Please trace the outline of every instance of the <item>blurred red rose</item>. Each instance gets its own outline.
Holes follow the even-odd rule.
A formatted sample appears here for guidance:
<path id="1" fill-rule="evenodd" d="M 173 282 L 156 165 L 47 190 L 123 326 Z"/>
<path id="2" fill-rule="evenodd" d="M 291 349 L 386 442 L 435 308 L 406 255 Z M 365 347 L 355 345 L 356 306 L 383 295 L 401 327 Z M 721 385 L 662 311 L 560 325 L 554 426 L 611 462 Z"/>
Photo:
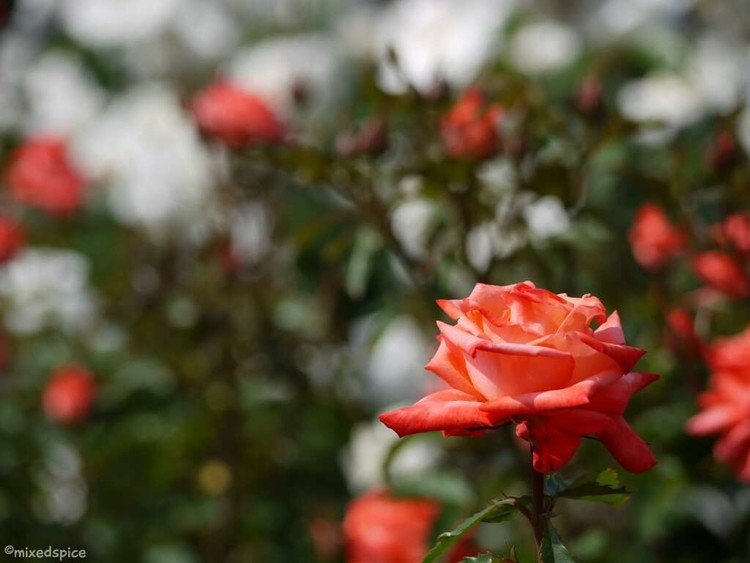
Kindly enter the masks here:
<path id="1" fill-rule="evenodd" d="M 420 563 L 430 548 L 430 535 L 441 511 L 440 505 L 431 499 L 398 498 L 392 497 L 385 489 L 377 489 L 364 494 L 350 503 L 343 522 L 343 532 L 346 545 L 346 563 Z M 465 557 L 478 555 L 479 551 L 473 542 L 472 534 L 468 534 L 448 552 L 447 563 L 457 563 Z"/>
<path id="2" fill-rule="evenodd" d="M 25 234 L 21 225 L 16 221 L 8 217 L 0 216 L 0 264 L 4 263 L 14 256 L 25 244 Z"/>
<path id="3" fill-rule="evenodd" d="M 477 89 L 468 89 L 458 100 L 454 106 L 441 120 L 441 135 L 446 152 L 452 156 L 470 159 L 481 159 L 491 156 L 499 150 L 500 142 L 497 127 L 502 115 L 502 109 L 496 105 L 487 106 L 484 94 Z"/>
<path id="4" fill-rule="evenodd" d="M 750 279 L 740 263 L 730 254 L 719 251 L 709 251 L 697 255 L 693 261 L 693 269 L 696 275 L 707 284 L 723 293 L 727 296 L 733 298 L 747 297 L 750 293 Z"/>
<path id="5" fill-rule="evenodd" d="M 43 405 L 46 415 L 52 420 L 62 423 L 73 423 L 85 419 L 89 414 L 95 395 L 95 383 L 92 374 L 83 367 L 73 364 L 62 367 L 53 373 L 44 390 L 43 397 Z"/>
<path id="6" fill-rule="evenodd" d="M 66 140 L 54 137 L 39 137 L 28 139 L 19 147 L 12 154 L 4 175 L 4 180 L 9 190 L 10 196 L 17 201 L 26 205 L 37 208 L 57 216 L 64 216 L 73 212 L 83 204 L 84 196 L 83 190 L 85 183 L 83 177 L 74 167 L 68 158 Z"/>
<path id="7" fill-rule="evenodd" d="M 714 457 L 721 462 L 729 465 L 740 480 L 750 482 L 750 327 L 740 334 L 733 337 L 718 339 L 710 346 L 707 356 L 709 366 L 712 371 L 708 390 L 699 396 L 698 401 L 701 412 L 687 421 L 686 428 L 688 433 L 701 436 L 718 434 L 720 437 L 714 449 Z"/>
<path id="8" fill-rule="evenodd" d="M 192 104 L 192 113 L 201 130 L 207 135 L 219 139 L 232 148 L 282 141 L 285 132 L 283 125 L 267 102 L 259 96 L 227 81 L 220 81 L 207 87 L 196 95 Z"/>
<path id="9" fill-rule="evenodd" d="M 750 214 L 746 213 L 735 213 L 725 218 L 723 222 L 713 226 L 711 231 L 714 238 L 717 242 L 723 246 L 730 246 L 741 252 L 745 253 L 750 252 Z"/>
<path id="10" fill-rule="evenodd" d="M 536 288 L 530 281 L 507 286 L 477 285 L 467 299 L 437 301 L 440 306 L 457 324 L 437 323 L 441 333 L 439 349 L 426 368 L 442 378 L 452 388 L 431 394 L 413 405 L 383 414 L 379 419 L 401 436 L 440 429 L 447 435 L 479 435 L 482 431 L 510 423 L 516 424 L 516 434 L 533 445 L 533 463 L 536 471 L 551 472 L 560 469 L 575 453 L 582 437 L 598 437 L 626 470 L 638 472 L 650 469 L 656 462 L 644 441 L 635 434 L 622 416 L 632 394 L 654 381 L 659 376 L 630 371 L 645 351 L 626 345 L 617 312 L 608 317 L 600 300 L 590 295 L 574 298 Z M 591 329 L 592 320 L 602 324 L 596 329 Z"/>
<path id="11" fill-rule="evenodd" d="M 416 563 L 422 561 L 429 548 L 430 535 L 432 528 L 440 513 L 440 506 L 433 500 L 392 498 L 385 490 L 375 490 L 361 496 L 350 503 L 343 522 L 343 527 L 348 563 Z"/>
<path id="12" fill-rule="evenodd" d="M 687 236 L 683 230 L 672 225 L 661 207 L 652 203 L 647 203 L 640 206 L 635 215 L 633 224 L 628 234 L 633 254 L 637 262 L 644 268 L 650 270 L 658 270 L 681 253 L 685 248 L 687 241 Z"/>
<path id="13" fill-rule="evenodd" d="M 694 358 L 700 357 L 703 348 L 703 344 L 695 330 L 695 323 L 693 315 L 688 310 L 676 308 L 671 310 L 667 313 L 666 320 L 669 330 L 668 345 L 675 353 Z"/>

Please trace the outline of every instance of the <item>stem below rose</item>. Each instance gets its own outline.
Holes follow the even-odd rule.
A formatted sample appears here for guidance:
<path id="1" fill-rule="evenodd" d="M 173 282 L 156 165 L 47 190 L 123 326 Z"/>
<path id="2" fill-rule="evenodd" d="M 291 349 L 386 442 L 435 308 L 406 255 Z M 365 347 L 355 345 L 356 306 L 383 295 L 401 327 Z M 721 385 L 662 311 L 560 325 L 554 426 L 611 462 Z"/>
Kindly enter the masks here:
<path id="1" fill-rule="evenodd" d="M 533 467 L 533 448 L 531 449 L 532 463 L 532 515 L 531 522 L 534 532 L 537 554 L 537 562 L 542 563 L 542 552 L 541 548 L 547 524 L 547 518 L 544 495 L 545 474 L 537 471 Z"/>

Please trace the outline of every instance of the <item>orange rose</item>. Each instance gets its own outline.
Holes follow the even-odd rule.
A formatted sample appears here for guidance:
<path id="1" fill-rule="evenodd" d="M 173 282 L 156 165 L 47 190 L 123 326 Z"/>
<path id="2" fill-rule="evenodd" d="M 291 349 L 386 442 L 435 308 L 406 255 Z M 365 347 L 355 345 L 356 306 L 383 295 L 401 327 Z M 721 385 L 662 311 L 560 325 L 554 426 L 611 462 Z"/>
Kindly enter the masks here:
<path id="1" fill-rule="evenodd" d="M 679 255 L 685 247 L 687 238 L 683 230 L 672 225 L 661 207 L 652 203 L 648 203 L 639 207 L 635 215 L 633 224 L 628 234 L 633 254 L 637 262 L 644 268 L 650 270 L 658 270 Z"/>
<path id="2" fill-rule="evenodd" d="M 578 448 L 582 437 L 597 437 L 627 470 L 638 472 L 651 468 L 656 462 L 644 441 L 633 432 L 622 416 L 632 394 L 657 379 L 656 375 L 630 371 L 645 351 L 626 345 L 617 312 L 607 317 L 602 303 L 593 296 L 574 298 L 536 288 L 530 281 L 507 286 L 477 285 L 467 299 L 438 301 L 439 306 L 455 321 L 455 326 L 437 322 L 440 332 L 438 351 L 425 368 L 442 378 L 451 388 L 431 394 L 415 404 L 381 415 L 380 420 L 401 436 L 440 429 L 446 435 L 476 435 L 486 430 L 510 423 L 516 424 L 516 434 L 532 444 L 534 469 L 541 472 L 553 472 L 568 462 Z M 602 323 L 596 330 L 591 327 L 592 321 Z"/>
<path id="3" fill-rule="evenodd" d="M 284 128 L 274 112 L 264 99 L 225 80 L 211 85 L 197 94 L 192 105 L 192 114 L 203 132 L 222 141 L 233 148 L 264 143 L 273 143 L 281 141 L 284 135 Z"/>
<path id="4" fill-rule="evenodd" d="M 687 422 L 686 428 L 688 433 L 701 436 L 719 434 L 720 438 L 714 449 L 714 455 L 716 459 L 731 466 L 736 475 L 744 481 L 750 482 L 750 327 L 742 333 L 733 337 L 716 340 L 709 349 L 707 355 L 708 364 L 712 372 L 708 391 L 701 394 L 698 401 L 702 411 Z"/>
<path id="5" fill-rule="evenodd" d="M 714 238 L 721 246 L 731 246 L 741 252 L 746 253 L 750 252 L 750 214 L 746 213 L 734 213 L 725 218 L 722 222 L 712 227 L 711 231 Z"/>

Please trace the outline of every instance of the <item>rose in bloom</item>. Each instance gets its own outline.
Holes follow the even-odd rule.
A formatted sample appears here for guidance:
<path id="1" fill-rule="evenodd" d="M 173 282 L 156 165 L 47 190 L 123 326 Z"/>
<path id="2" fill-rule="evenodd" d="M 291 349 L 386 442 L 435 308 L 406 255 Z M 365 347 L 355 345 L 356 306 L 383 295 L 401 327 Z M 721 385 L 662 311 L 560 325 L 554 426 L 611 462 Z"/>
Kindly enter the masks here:
<path id="1" fill-rule="evenodd" d="M 650 270 L 659 270 L 683 251 L 686 245 L 687 237 L 683 230 L 672 225 L 661 207 L 652 203 L 648 203 L 639 207 L 635 215 L 633 224 L 628 234 L 633 254 L 637 262 L 644 268 Z"/>
<path id="2" fill-rule="evenodd" d="M 346 559 L 348 563 L 420 563 L 430 548 L 430 534 L 441 512 L 441 506 L 431 499 L 393 498 L 385 489 L 376 489 L 361 496 L 349 504 L 343 523 L 343 530 L 346 547 Z M 470 538 L 458 543 L 448 554 L 448 563 L 461 561 L 464 557 L 477 555 L 478 551 Z"/>
<path id="3" fill-rule="evenodd" d="M 730 246 L 743 253 L 750 253 L 750 214 L 746 213 L 734 213 L 726 218 L 722 223 L 715 225 L 712 229 L 712 233 L 715 240 L 723 246 Z"/>
<path id="4" fill-rule="evenodd" d="M 198 93 L 192 102 L 192 113 L 201 130 L 207 135 L 218 139 L 233 148 L 281 141 L 285 133 L 283 125 L 273 110 L 264 99 L 227 81 L 219 81 Z"/>
<path id="5" fill-rule="evenodd" d="M 92 374 L 84 368 L 76 365 L 67 365 L 54 372 L 46 385 L 43 395 L 43 405 L 46 415 L 52 420 L 62 423 L 73 423 L 85 419 L 89 414 L 95 395 L 95 383 Z"/>
<path id="6" fill-rule="evenodd" d="M 742 298 L 750 295 L 750 280 L 746 272 L 738 261 L 730 254 L 720 251 L 709 251 L 697 255 L 693 261 L 693 270 L 698 277 L 711 287 L 731 298 Z"/>
<path id="7" fill-rule="evenodd" d="M 482 159 L 491 156 L 499 150 L 500 141 L 497 129 L 503 112 L 499 106 L 493 105 L 486 107 L 485 95 L 477 89 L 470 89 L 461 96 L 449 113 L 444 116 L 441 121 L 441 135 L 446 152 L 452 156 L 469 159 Z"/>
<path id="8" fill-rule="evenodd" d="M 438 351 L 425 368 L 442 378 L 451 388 L 433 393 L 413 405 L 383 414 L 379 419 L 401 436 L 440 429 L 446 435 L 477 435 L 486 430 L 510 423 L 516 424 L 516 435 L 532 444 L 534 469 L 543 472 L 556 471 L 568 462 L 578 448 L 582 437 L 597 437 L 626 470 L 638 472 L 651 468 L 656 462 L 645 442 L 632 431 L 623 416 L 632 394 L 657 379 L 656 375 L 631 371 L 645 351 L 626 345 L 618 313 L 607 316 L 602 303 L 594 296 L 574 298 L 537 288 L 530 281 L 507 286 L 477 284 L 467 299 L 437 301 L 439 305 L 457 324 L 451 325 L 437 321 L 440 332 Z M 594 321 L 602 324 L 594 330 L 591 325 Z"/>
<path id="9" fill-rule="evenodd" d="M 13 257 L 25 244 L 25 234 L 23 229 L 19 223 L 8 217 L 0 216 L 0 265 Z"/>
<path id="10" fill-rule="evenodd" d="M 5 172 L 4 181 L 12 198 L 19 202 L 57 216 L 68 215 L 83 205 L 85 181 L 68 158 L 66 141 L 55 137 L 38 137 L 27 140 L 13 152 Z"/>
<path id="11" fill-rule="evenodd" d="M 720 437 L 714 448 L 714 455 L 717 460 L 730 466 L 738 477 L 744 481 L 750 482 L 750 327 L 740 334 L 733 337 L 716 340 L 710 347 L 707 354 L 707 360 L 712 373 L 708 390 L 700 395 L 698 401 L 701 411 L 687 422 L 686 428 L 688 433 L 699 436 L 716 435 Z"/>

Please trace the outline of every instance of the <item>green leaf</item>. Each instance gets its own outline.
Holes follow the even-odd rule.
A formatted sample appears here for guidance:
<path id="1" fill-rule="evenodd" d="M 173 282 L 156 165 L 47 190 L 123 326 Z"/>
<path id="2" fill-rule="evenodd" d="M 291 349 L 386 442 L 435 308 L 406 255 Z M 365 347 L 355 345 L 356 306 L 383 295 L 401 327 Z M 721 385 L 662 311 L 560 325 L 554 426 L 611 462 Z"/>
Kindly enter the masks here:
<path id="1" fill-rule="evenodd" d="M 574 560 L 565 546 L 557 532 L 548 521 L 545 535 L 541 547 L 542 561 L 545 563 L 574 563 Z"/>
<path id="2" fill-rule="evenodd" d="M 632 492 L 620 484 L 617 472 L 613 469 L 606 469 L 597 476 L 595 480 L 572 486 L 558 493 L 559 497 L 606 503 L 615 506 L 620 505 L 628 499 Z"/>
<path id="3" fill-rule="evenodd" d="M 466 519 L 451 531 L 440 534 L 435 545 L 427 554 L 422 563 L 431 563 L 435 561 L 442 555 L 465 534 L 476 525 L 481 522 L 500 522 L 511 519 L 517 512 L 516 503 L 518 499 L 504 498 L 494 499 L 488 506 Z"/>
<path id="4" fill-rule="evenodd" d="M 485 553 L 479 555 L 475 557 L 466 557 L 462 559 L 462 563 L 502 563 L 503 558 L 494 555 L 490 553 Z"/>

